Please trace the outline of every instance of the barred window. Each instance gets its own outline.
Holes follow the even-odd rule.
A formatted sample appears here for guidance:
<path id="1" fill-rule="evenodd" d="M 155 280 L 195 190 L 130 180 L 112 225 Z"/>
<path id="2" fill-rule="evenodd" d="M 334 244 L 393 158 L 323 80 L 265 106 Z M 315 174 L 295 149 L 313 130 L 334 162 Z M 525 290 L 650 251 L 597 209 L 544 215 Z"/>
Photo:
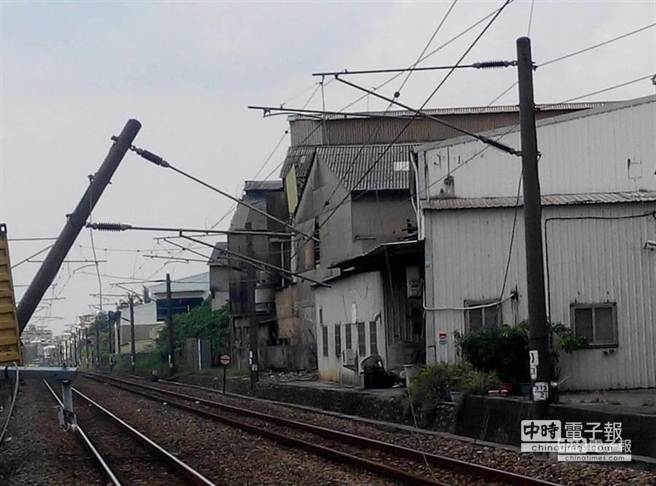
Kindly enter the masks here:
<path id="1" fill-rule="evenodd" d="M 357 328 L 358 338 L 358 352 L 361 357 L 366 356 L 366 343 L 365 326 L 365 322 L 360 322 L 356 324 Z"/>
<path id="2" fill-rule="evenodd" d="M 323 356 L 327 357 L 329 354 L 329 344 L 328 331 L 328 327 L 326 326 L 322 326 L 322 350 Z"/>
<path id="3" fill-rule="evenodd" d="M 352 349 L 352 328 L 351 330 L 352 325 L 348 323 L 346 324 L 345 325 L 345 349 Z"/>
<path id="4" fill-rule="evenodd" d="M 377 337 L 377 332 L 376 321 L 374 320 L 375 321 L 370 321 L 369 325 L 370 343 L 370 354 L 378 354 Z"/>

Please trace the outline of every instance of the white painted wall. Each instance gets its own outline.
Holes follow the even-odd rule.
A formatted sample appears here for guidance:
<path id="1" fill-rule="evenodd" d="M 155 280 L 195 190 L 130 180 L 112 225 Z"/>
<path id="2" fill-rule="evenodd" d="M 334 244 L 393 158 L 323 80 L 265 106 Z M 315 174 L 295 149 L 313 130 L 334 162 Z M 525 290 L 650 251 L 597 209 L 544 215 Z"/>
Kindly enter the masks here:
<path id="1" fill-rule="evenodd" d="M 612 354 L 605 354 L 602 349 L 578 350 L 569 355 L 561 352 L 561 378 L 568 377 L 562 388 L 588 390 L 614 388 L 655 387 L 656 381 L 656 252 L 642 248 L 646 240 L 656 240 L 656 220 L 651 216 L 634 219 L 596 220 L 551 220 L 543 237 L 548 258 L 551 321 L 570 325 L 570 303 L 616 302 L 619 346 Z M 426 210 L 426 291 L 428 307 L 462 307 L 465 300 L 499 298 L 509 246 L 514 212 L 512 208 L 437 211 Z M 460 310 L 426 312 L 428 363 L 457 361 L 454 331 L 464 332 L 464 312 Z M 517 287 L 520 300 L 503 303 L 502 310 L 504 324 L 515 324 L 527 319 L 524 231 L 522 213 L 520 208 L 505 296 Z M 543 208 L 543 220 L 556 217 L 612 217 L 642 214 L 656 210 L 656 203 L 573 206 L 549 206 Z M 447 342 L 441 345 L 438 338 L 440 332 L 447 332 Z"/>
<path id="2" fill-rule="evenodd" d="M 342 366 L 342 357 L 337 355 L 335 347 L 335 333 L 338 328 L 341 333 L 342 350 L 347 348 L 345 325 L 351 325 L 352 347 L 357 355 L 358 343 L 358 335 L 356 322 L 365 322 L 366 356 L 358 356 L 359 361 L 373 352 L 370 341 L 371 326 L 376 326 L 376 341 L 379 354 L 387 364 L 387 355 L 385 345 L 385 320 L 383 298 L 382 281 L 380 272 L 367 272 L 330 281 L 331 288 L 319 287 L 315 290 L 317 351 L 320 379 L 348 384 L 359 384 L 358 376 L 350 370 Z M 323 336 L 322 325 L 328 327 L 328 356 L 323 355 Z"/>

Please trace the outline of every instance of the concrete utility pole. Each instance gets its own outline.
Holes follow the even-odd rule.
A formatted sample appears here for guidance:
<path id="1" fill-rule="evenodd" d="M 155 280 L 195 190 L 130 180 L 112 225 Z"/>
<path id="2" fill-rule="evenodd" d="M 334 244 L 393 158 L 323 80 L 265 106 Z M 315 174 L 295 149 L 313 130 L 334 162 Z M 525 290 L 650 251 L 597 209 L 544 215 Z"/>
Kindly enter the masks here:
<path id="1" fill-rule="evenodd" d="M 247 263 L 246 268 L 246 312 L 249 322 L 249 355 L 250 377 L 251 391 L 253 391 L 256 383 L 259 379 L 258 360 L 258 324 L 256 316 L 255 302 L 256 280 L 256 273 L 253 265 Z M 252 235 L 246 235 L 246 252 L 248 257 L 253 258 L 254 254 L 253 239 Z M 252 225 L 251 223 L 246 223 L 246 229 L 250 230 Z"/>
<path id="2" fill-rule="evenodd" d="M 85 349 L 86 359 L 86 367 L 90 369 L 90 363 L 89 348 L 88 327 L 85 327 L 84 330 Z"/>
<path id="3" fill-rule="evenodd" d="M 135 369 L 136 358 L 135 341 L 135 331 L 134 312 L 134 308 L 133 295 L 129 293 L 128 297 L 130 318 L 130 338 L 131 344 L 130 348 L 131 358 L 131 371 L 134 375 Z"/>
<path id="4" fill-rule="evenodd" d="M 167 307 L 167 325 L 169 333 L 169 354 L 168 358 L 169 362 L 169 373 L 171 377 L 175 372 L 175 332 L 172 315 L 172 304 L 171 285 L 170 274 L 166 273 L 166 285 Z"/>
<path id="5" fill-rule="evenodd" d="M 21 333 L 28 323 L 34 311 L 59 270 L 61 265 L 96 204 L 140 129 L 142 125 L 136 120 L 128 120 L 122 131 L 113 144 L 99 169 L 94 175 L 89 186 L 74 210 L 67 218 L 66 222 L 58 237 L 23 296 L 17 307 L 16 313 Z"/>
<path id="6" fill-rule="evenodd" d="M 532 385 L 533 417 L 537 419 L 545 418 L 550 397 L 549 390 L 552 372 L 550 348 L 550 328 L 546 314 L 545 289 L 541 219 L 541 199 L 538 166 L 538 156 L 533 87 L 533 66 L 530 40 L 527 36 L 517 39 L 517 55 L 521 140 L 525 236 L 527 272 L 527 290 L 530 364 L 531 381 Z"/>
<path id="7" fill-rule="evenodd" d="M 100 327 L 101 319 L 103 318 L 102 314 L 97 314 L 95 321 L 95 362 L 96 368 L 100 368 Z"/>

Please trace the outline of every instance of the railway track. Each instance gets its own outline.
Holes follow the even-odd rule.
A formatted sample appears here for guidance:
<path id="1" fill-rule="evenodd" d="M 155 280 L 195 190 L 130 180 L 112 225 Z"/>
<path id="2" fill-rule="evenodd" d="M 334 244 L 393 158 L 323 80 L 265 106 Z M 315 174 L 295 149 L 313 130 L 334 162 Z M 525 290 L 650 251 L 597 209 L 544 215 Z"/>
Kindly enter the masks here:
<path id="1" fill-rule="evenodd" d="M 93 458 L 97 466 L 106 478 L 109 484 L 120 486 L 124 484 L 140 484 L 157 485 L 192 484 L 206 486 L 214 486 L 213 482 L 208 479 L 122 419 L 77 389 L 73 388 L 74 397 L 79 399 L 76 404 L 75 411 L 79 421 L 77 425 L 72 426 L 74 432 Z M 60 406 L 63 406 L 59 397 L 47 381 L 43 380 L 44 384 Z M 91 429 L 93 433 L 93 441 L 88 433 Z M 83 429 L 79 422 L 84 423 L 87 431 Z"/>
<path id="2" fill-rule="evenodd" d="M 488 484 L 555 485 L 553 483 L 436 454 L 426 452 L 366 437 L 261 412 L 175 391 L 161 387 L 94 373 L 86 373 L 85 377 L 153 400 L 164 401 L 169 405 L 276 441 L 291 447 L 295 447 L 327 457 L 335 461 L 366 469 L 383 477 L 411 484 L 468 484 L 475 483 Z M 221 415 L 214 410 L 221 410 Z M 417 470 L 424 474 L 418 475 Z"/>

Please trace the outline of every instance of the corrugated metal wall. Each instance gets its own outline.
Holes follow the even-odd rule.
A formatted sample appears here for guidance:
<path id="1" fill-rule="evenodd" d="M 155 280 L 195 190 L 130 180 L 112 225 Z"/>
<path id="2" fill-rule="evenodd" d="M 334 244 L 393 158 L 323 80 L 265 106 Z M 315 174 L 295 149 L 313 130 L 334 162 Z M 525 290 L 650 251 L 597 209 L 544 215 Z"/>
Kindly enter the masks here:
<path id="1" fill-rule="evenodd" d="M 551 321 L 570 325 L 570 304 L 577 302 L 616 302 L 619 346 L 611 355 L 600 349 L 578 350 L 571 354 L 561 353 L 560 366 L 564 389 L 586 389 L 656 387 L 656 252 L 642 248 L 646 240 L 656 240 L 656 220 L 652 216 L 632 219 L 594 220 L 550 220 L 547 224 L 545 251 L 548 255 Z M 426 245 L 426 276 L 427 306 L 432 307 L 462 307 L 465 300 L 499 298 L 509 246 L 513 215 L 513 208 L 496 209 L 437 211 L 426 211 L 427 234 Z M 457 360 L 454 331 L 464 332 L 464 311 L 427 312 L 427 362 Z M 524 238 L 522 213 L 520 208 L 505 296 L 516 286 L 519 292 L 519 302 L 508 301 L 502 305 L 503 323 L 514 324 L 527 319 Z M 585 206 L 547 207 L 543 209 L 543 219 L 570 217 L 614 217 L 640 214 L 656 210 L 656 203 Z M 439 332 L 447 332 L 447 343 L 439 343 Z"/>
<path id="2" fill-rule="evenodd" d="M 539 165 L 542 194 L 557 194 L 656 190 L 656 144 L 653 137 L 656 132 L 656 95 L 645 99 L 602 111 L 594 110 L 565 115 L 558 124 L 555 119 L 549 119 L 538 125 L 538 147 L 542 155 Z M 486 146 L 481 142 L 468 138 L 459 138 L 447 147 L 445 142 L 424 147 L 425 169 L 420 171 L 420 190 L 424 196 L 427 191 L 431 198 L 439 196 L 443 185 L 440 181 L 449 174 L 454 177 L 455 197 L 477 197 L 510 196 L 515 194 L 521 166 L 521 159 L 492 148 L 482 151 Z M 520 149 L 519 132 L 515 131 L 501 138 L 502 143 Z"/>

